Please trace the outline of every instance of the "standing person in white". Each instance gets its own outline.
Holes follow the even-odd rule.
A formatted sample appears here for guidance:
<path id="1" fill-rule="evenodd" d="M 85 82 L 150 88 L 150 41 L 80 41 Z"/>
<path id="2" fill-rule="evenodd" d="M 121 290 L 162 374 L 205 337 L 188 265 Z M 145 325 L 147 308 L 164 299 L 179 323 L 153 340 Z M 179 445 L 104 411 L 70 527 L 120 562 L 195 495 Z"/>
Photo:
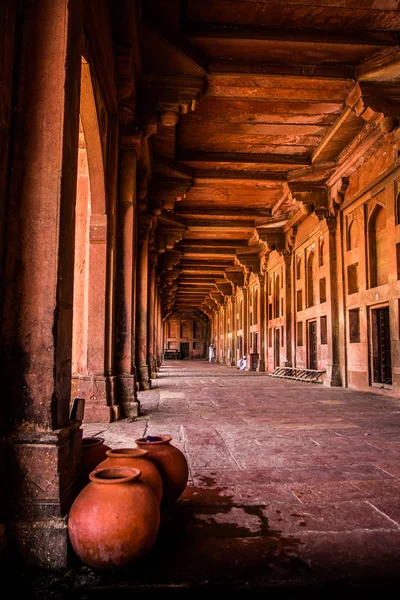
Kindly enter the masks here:
<path id="1" fill-rule="evenodd" d="M 209 349 L 209 362 L 213 362 L 214 356 L 214 349 L 213 344 L 210 344 Z"/>

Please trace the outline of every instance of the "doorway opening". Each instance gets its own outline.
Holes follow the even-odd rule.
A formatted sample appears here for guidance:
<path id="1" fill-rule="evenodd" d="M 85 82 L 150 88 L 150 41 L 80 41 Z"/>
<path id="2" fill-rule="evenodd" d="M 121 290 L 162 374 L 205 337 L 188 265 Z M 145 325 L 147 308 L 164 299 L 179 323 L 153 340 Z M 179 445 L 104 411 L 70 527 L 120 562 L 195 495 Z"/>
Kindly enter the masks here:
<path id="1" fill-rule="evenodd" d="M 181 342 L 180 345 L 181 358 L 184 359 L 189 357 L 189 342 Z"/>
<path id="2" fill-rule="evenodd" d="M 308 321 L 308 368 L 313 370 L 317 370 L 318 366 L 317 355 L 317 324 L 316 320 Z"/>
<path id="3" fill-rule="evenodd" d="M 372 383 L 392 384 L 391 344 L 390 343 L 390 320 L 389 305 L 371 310 L 372 340 Z"/>
<path id="4" fill-rule="evenodd" d="M 274 368 L 276 368 L 280 366 L 280 328 L 278 327 L 276 328 L 275 329 L 274 350 Z"/>

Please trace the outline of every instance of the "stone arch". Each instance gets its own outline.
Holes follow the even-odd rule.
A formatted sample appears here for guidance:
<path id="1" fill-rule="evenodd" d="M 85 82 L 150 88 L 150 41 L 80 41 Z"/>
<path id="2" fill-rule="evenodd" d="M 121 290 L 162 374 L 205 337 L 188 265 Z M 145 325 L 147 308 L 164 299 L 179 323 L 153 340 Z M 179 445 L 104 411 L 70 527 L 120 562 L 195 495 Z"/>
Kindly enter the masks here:
<path id="1" fill-rule="evenodd" d="M 104 410 L 103 415 L 110 414 L 108 402 L 109 389 L 105 382 L 105 375 L 110 358 L 106 332 L 108 327 L 107 306 L 107 219 L 105 174 L 102 142 L 97 108 L 89 64 L 82 56 L 81 63 L 80 109 L 80 122 L 77 179 L 77 191 L 75 211 L 75 241 L 74 276 L 72 366 L 73 382 L 72 395 L 86 398 L 86 406 L 91 402 L 92 390 L 90 380 L 98 378 L 98 398 L 107 399 L 103 406 L 96 406 L 96 410 Z"/>
<path id="2" fill-rule="evenodd" d="M 385 208 L 381 205 L 377 204 L 374 209 L 369 220 L 369 224 L 368 228 L 369 238 L 370 287 L 374 287 L 387 284 L 388 280 L 388 256 L 387 233 L 387 217 Z"/>
<path id="3" fill-rule="evenodd" d="M 314 248 L 311 248 L 308 255 L 307 259 L 306 272 L 306 281 L 307 303 L 307 307 L 312 307 L 315 303 L 314 276 L 314 270 L 315 252 Z"/>

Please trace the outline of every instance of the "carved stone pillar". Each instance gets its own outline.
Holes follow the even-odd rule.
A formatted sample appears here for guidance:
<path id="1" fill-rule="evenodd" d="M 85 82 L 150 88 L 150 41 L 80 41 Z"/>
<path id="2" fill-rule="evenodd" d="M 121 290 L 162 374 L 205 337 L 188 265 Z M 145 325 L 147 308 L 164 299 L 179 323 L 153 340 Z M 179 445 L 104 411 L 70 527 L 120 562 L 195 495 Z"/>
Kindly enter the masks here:
<path id="1" fill-rule="evenodd" d="M 44 0 L 21 5 L 18 38 L 23 41 L 15 74 L 15 92 L 14 153 L 11 158 L 5 251 L 5 284 L 3 292 L 1 378 L 3 389 L 1 455 L 1 467 L 7 484 L 0 493 L 4 501 L 6 525 L 12 547 L 17 547 L 26 563 L 43 568 L 66 568 L 68 560 L 67 513 L 75 496 L 81 452 L 81 431 L 78 424 L 69 420 L 71 377 L 74 253 L 74 232 L 79 122 L 80 40 L 82 24 L 82 1 Z"/>
<path id="2" fill-rule="evenodd" d="M 149 374 L 151 379 L 156 378 L 156 368 L 155 345 L 155 321 L 156 317 L 155 308 L 156 279 L 157 253 L 151 252 L 148 259 L 149 263 L 148 298 L 148 359 L 147 363 L 149 367 Z"/>
<path id="3" fill-rule="evenodd" d="M 259 356 L 257 371 L 265 371 L 265 327 L 266 326 L 265 319 L 265 294 L 266 278 L 264 272 L 259 275 L 259 284 L 258 305 L 257 310 L 259 321 L 259 326 L 258 347 L 257 351 Z"/>
<path id="4" fill-rule="evenodd" d="M 84 418 L 85 422 L 110 422 L 119 418 L 119 407 L 116 403 L 115 384 L 115 377 L 107 374 L 106 354 L 107 304 L 106 300 L 107 288 L 107 256 L 108 222 L 107 215 L 91 215 L 89 223 L 89 236 L 87 302 L 86 323 L 83 324 L 86 351 L 85 353 L 84 368 L 72 377 L 72 397 L 85 398 L 85 411 Z"/>
<path id="5" fill-rule="evenodd" d="M 284 253 L 284 291 L 285 297 L 284 301 L 285 311 L 284 315 L 285 319 L 284 327 L 285 333 L 285 347 L 286 355 L 285 366 L 293 366 L 292 341 L 292 333 L 294 329 L 293 322 L 295 318 L 294 313 L 295 308 L 294 305 L 294 297 L 292 293 L 292 253 Z"/>
<path id="6" fill-rule="evenodd" d="M 340 346 L 339 329 L 340 325 L 339 312 L 339 302 L 337 280 L 338 274 L 336 236 L 337 218 L 326 219 L 326 223 L 328 231 L 329 272 L 330 292 L 330 311 L 331 325 L 332 360 L 331 373 L 327 372 L 327 377 L 324 383 L 332 387 L 342 386 L 342 382 L 340 366 Z"/>
<path id="7" fill-rule="evenodd" d="M 237 361 L 236 357 L 237 353 L 236 351 L 237 345 L 237 305 L 236 294 L 233 294 L 232 297 L 231 321 L 232 343 L 231 346 L 232 348 L 231 365 L 236 366 Z"/>
<path id="8" fill-rule="evenodd" d="M 137 138 L 125 136 L 121 138 L 119 168 L 118 213 L 117 217 L 118 227 L 116 301 L 116 333 L 115 366 L 117 381 L 117 393 L 121 409 L 121 416 L 133 418 L 139 416 L 140 408 L 136 392 L 136 372 L 134 348 L 135 333 L 134 304 L 134 276 L 136 265 L 136 221 L 137 217 L 136 206 L 136 177 L 137 159 L 139 152 Z"/>
<path id="9" fill-rule="evenodd" d="M 139 387 L 140 390 L 148 390 L 151 386 L 148 359 L 148 278 L 149 255 L 148 251 L 149 245 L 149 234 L 152 222 L 151 217 L 146 214 L 139 214 L 138 233 L 137 282 L 137 372 Z"/>
<path id="10" fill-rule="evenodd" d="M 156 340 L 156 350 L 157 370 L 159 370 L 162 361 L 163 349 L 163 325 L 161 305 L 161 298 L 159 284 L 159 277 L 156 276 L 156 317 L 157 321 Z"/>
<path id="11" fill-rule="evenodd" d="M 249 339 L 248 322 L 249 322 L 248 315 L 248 287 L 244 285 L 243 290 L 243 298 L 242 307 L 243 315 L 242 313 L 243 335 L 243 355 L 247 355 L 247 365 L 249 365 L 249 359 L 248 352 L 249 348 L 248 343 Z"/>

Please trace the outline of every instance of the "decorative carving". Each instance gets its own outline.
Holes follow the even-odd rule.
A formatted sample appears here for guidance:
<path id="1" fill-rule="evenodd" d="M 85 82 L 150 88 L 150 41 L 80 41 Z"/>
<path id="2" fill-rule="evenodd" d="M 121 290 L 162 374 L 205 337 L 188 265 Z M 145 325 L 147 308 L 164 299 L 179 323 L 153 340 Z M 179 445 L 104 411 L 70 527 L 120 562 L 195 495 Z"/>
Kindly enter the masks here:
<path id="1" fill-rule="evenodd" d="M 160 123 L 162 126 L 171 127 L 175 126 L 177 123 L 179 119 L 179 113 L 175 110 L 169 109 L 171 110 L 166 110 L 161 112 L 159 117 Z"/>

